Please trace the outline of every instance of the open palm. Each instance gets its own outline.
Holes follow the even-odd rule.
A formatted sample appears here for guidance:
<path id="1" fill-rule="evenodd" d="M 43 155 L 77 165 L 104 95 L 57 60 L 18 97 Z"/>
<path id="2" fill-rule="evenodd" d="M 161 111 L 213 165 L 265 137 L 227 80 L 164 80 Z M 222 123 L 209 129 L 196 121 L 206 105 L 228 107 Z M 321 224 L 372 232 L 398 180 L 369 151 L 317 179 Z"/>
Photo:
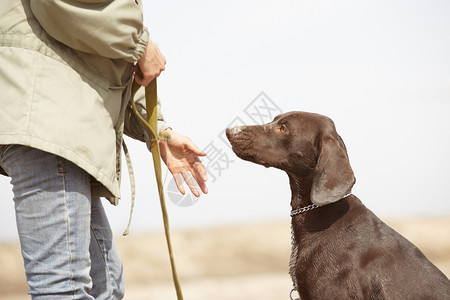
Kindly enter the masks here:
<path id="1" fill-rule="evenodd" d="M 187 184 L 192 192 L 196 197 L 200 197 L 200 193 L 197 189 L 193 180 L 193 179 L 197 182 L 203 193 L 207 194 L 208 190 L 205 183 L 207 179 L 206 169 L 198 157 L 207 155 L 201 151 L 189 138 L 169 129 L 165 132 L 168 136 L 167 140 L 159 142 L 161 153 L 161 157 L 174 177 L 177 186 L 179 190 L 183 195 L 186 193 L 179 175 L 181 174 Z"/>

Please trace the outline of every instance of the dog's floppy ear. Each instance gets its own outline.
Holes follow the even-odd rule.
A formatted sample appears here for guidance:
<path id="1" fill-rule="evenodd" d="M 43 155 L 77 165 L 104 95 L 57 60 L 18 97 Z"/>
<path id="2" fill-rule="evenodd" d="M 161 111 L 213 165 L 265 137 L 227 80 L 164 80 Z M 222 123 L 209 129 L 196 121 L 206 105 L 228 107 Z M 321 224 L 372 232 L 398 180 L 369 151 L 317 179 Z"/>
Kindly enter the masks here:
<path id="1" fill-rule="evenodd" d="M 335 202 L 341 199 L 346 195 L 350 193 L 355 181 L 354 173 L 353 173 L 344 144 L 339 142 L 335 137 L 327 136 L 321 139 L 319 146 L 319 157 L 314 172 L 313 182 L 311 192 L 311 202 L 320 206 Z"/>

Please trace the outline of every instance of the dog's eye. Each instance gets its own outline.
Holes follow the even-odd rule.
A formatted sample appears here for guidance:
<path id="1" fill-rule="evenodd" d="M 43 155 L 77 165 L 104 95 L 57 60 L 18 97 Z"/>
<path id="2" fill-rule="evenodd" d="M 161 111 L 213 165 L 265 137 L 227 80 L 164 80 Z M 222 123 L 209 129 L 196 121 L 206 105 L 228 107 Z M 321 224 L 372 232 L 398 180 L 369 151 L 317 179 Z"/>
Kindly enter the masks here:
<path id="1" fill-rule="evenodd" d="M 281 125 L 280 130 L 279 128 L 280 132 L 285 133 L 287 132 L 287 129 L 285 125 Z"/>

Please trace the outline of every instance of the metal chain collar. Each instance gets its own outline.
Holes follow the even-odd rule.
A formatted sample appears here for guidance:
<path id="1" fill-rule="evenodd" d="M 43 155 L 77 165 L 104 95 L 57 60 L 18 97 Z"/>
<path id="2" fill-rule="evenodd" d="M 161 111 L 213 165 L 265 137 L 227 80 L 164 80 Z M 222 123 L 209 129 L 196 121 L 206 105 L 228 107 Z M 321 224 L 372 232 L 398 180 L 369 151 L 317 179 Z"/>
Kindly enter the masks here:
<path id="1" fill-rule="evenodd" d="M 318 207 L 319 207 L 319 205 L 313 204 L 294 210 L 291 211 L 290 216 L 292 217 L 296 215 L 301 214 L 308 211 L 312 210 Z M 351 192 L 340 198 L 343 199 L 351 195 L 352 194 Z"/>
<path id="2" fill-rule="evenodd" d="M 291 211 L 290 216 L 292 217 L 296 215 L 301 214 L 308 211 L 312 210 L 318 207 L 320 207 L 319 206 L 315 204 L 311 204 L 311 205 L 294 210 Z"/>

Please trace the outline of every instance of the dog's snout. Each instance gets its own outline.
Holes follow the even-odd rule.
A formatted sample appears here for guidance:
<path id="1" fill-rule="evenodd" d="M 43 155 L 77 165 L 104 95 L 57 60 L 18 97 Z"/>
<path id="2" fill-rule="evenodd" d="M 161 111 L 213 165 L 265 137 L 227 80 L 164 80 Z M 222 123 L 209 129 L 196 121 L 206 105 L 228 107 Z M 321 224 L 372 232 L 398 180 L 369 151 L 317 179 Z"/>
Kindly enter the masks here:
<path id="1" fill-rule="evenodd" d="M 233 136 L 237 134 L 241 131 L 242 131 L 242 126 L 237 126 L 235 127 L 227 128 L 226 132 L 227 136 Z"/>
<path id="2" fill-rule="evenodd" d="M 263 131 L 266 132 L 272 129 L 272 124 L 267 124 L 263 125 Z"/>

